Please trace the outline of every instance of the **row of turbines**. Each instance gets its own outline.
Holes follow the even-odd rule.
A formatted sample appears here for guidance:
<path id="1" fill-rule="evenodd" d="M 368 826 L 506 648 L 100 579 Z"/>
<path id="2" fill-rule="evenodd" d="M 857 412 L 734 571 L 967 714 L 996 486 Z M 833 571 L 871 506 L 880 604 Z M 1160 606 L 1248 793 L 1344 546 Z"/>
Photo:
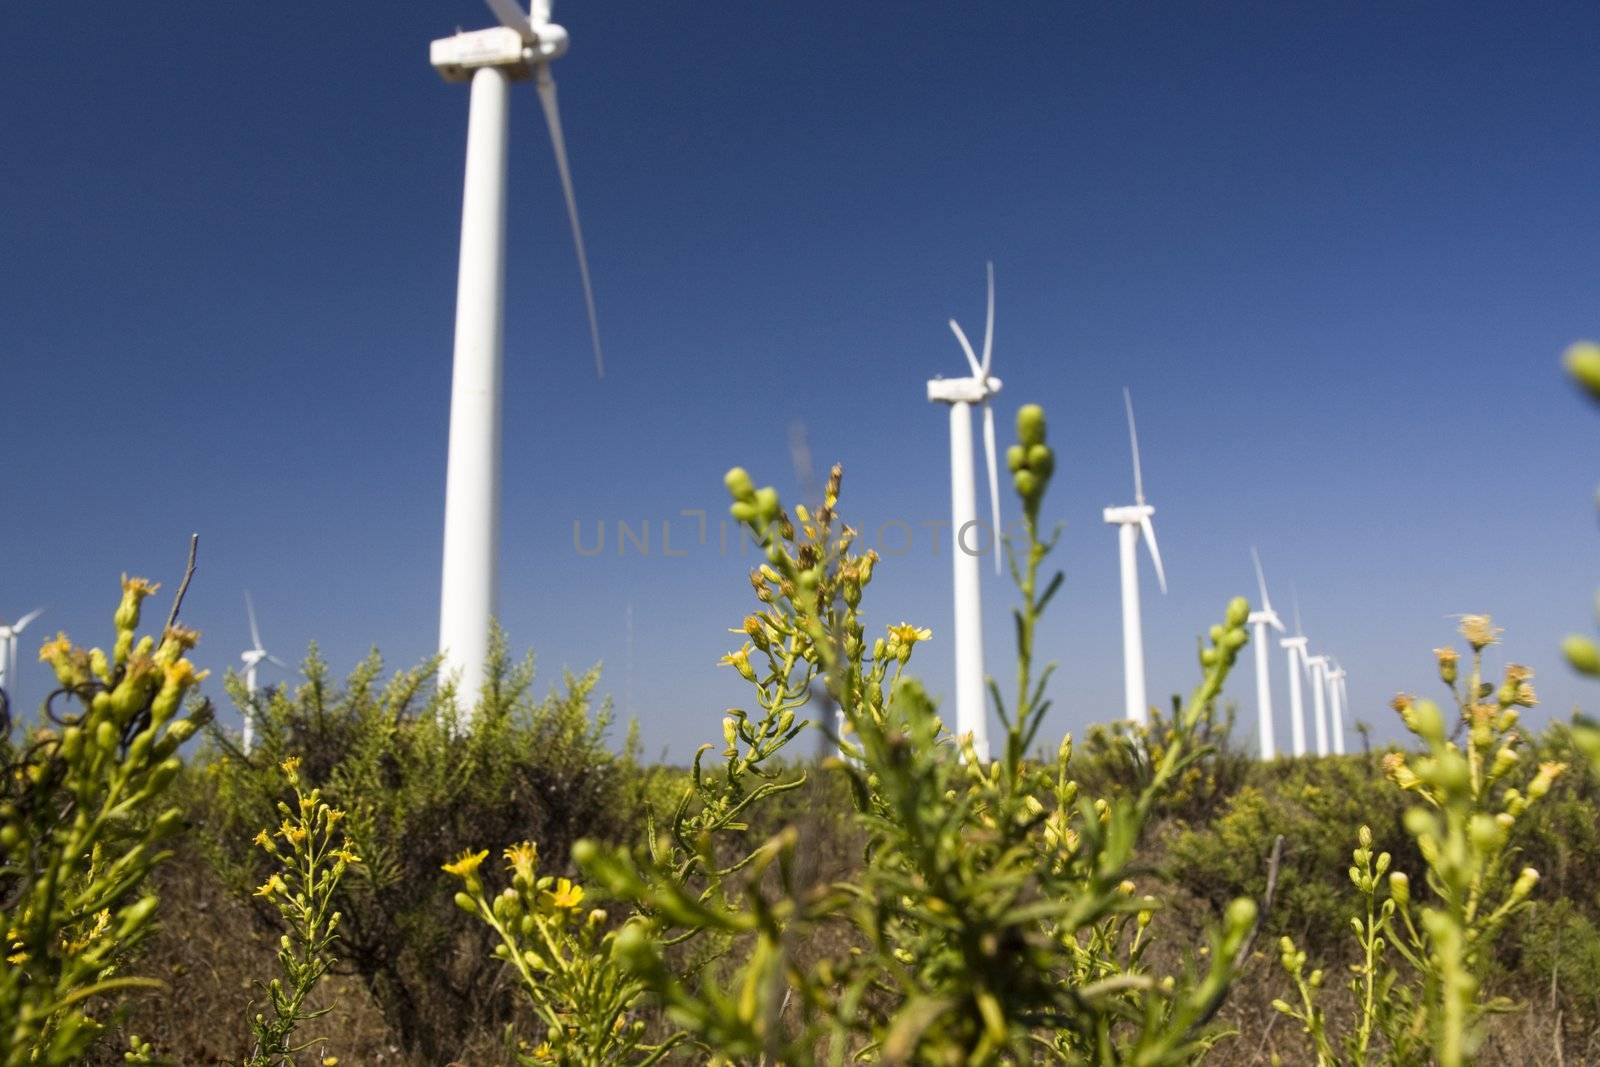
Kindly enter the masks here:
<path id="1" fill-rule="evenodd" d="M 986 677 L 983 660 L 979 554 L 967 540 L 978 524 L 971 408 L 977 404 L 981 409 L 996 571 L 1000 571 L 999 535 L 1000 519 L 994 417 L 991 399 L 1001 391 L 1002 381 L 991 375 L 995 304 L 993 263 L 987 267 L 987 312 L 981 358 L 955 318 L 948 323 L 968 363 L 971 377 L 933 379 L 927 383 L 927 400 L 949 405 L 950 418 L 954 612 L 954 698 L 958 734 L 970 734 L 978 758 L 988 760 Z M 1123 391 L 1132 458 L 1134 504 L 1104 508 L 1103 521 L 1117 528 L 1124 658 L 1125 720 L 1143 727 L 1149 718 L 1144 661 L 1138 552 L 1141 541 L 1146 546 L 1162 592 L 1166 593 L 1166 578 L 1153 523 L 1155 508 L 1146 500 L 1131 392 Z M 1317 755 L 1345 753 L 1343 715 L 1347 695 L 1345 670 L 1328 655 L 1309 655 L 1296 604 L 1296 634 L 1279 639 L 1288 659 L 1292 755 L 1307 755 L 1307 736 L 1302 679 L 1310 682 Z M 1247 618 L 1254 631 L 1259 748 L 1262 760 L 1277 757 L 1266 630 L 1284 634 L 1284 624 L 1272 608 L 1258 551 L 1252 548 L 1261 606 Z"/>
<path id="2" fill-rule="evenodd" d="M 471 83 L 458 273 L 441 585 L 439 646 L 443 673 L 468 698 L 481 688 L 491 625 L 497 606 L 509 108 L 512 82 L 534 80 L 551 141 L 579 269 L 597 375 L 605 375 L 596 308 L 551 67 L 568 50 L 568 31 L 553 22 L 550 0 L 534 0 L 525 14 L 513 0 L 485 0 L 501 25 L 434 40 L 429 61 L 445 81 Z M 992 374 L 994 287 L 992 263 L 988 272 L 988 307 L 981 359 L 953 318 L 949 324 L 967 359 L 971 377 L 929 381 L 927 399 L 950 406 L 952 513 L 955 609 L 954 641 L 956 721 L 984 759 L 988 754 L 978 555 L 961 542 L 977 520 L 971 408 L 981 407 L 997 571 L 1000 528 L 993 399 L 1002 385 Z M 1138 543 L 1146 544 L 1163 593 L 1167 584 L 1152 521 L 1155 510 L 1145 499 L 1131 397 L 1124 393 L 1134 462 L 1134 504 L 1104 509 L 1104 520 L 1117 528 L 1121 571 L 1126 717 L 1137 724 L 1147 721 L 1138 564 Z M 1297 619 L 1297 634 L 1279 642 L 1288 652 L 1293 755 L 1307 752 L 1301 674 L 1311 679 L 1317 754 L 1343 753 L 1344 671 L 1326 656 L 1309 656 Z M 1255 633 L 1261 755 L 1276 756 L 1265 633 L 1284 629 L 1271 607 L 1257 559 L 1262 608 L 1249 617 Z M 249 594 L 245 595 L 252 645 L 241 654 L 244 688 L 254 700 L 261 664 L 288 666 L 265 650 Z M 18 636 L 41 613 L 37 610 L 0 629 L 0 685 L 16 700 Z M 247 712 L 242 741 L 251 748 L 254 724 Z"/>

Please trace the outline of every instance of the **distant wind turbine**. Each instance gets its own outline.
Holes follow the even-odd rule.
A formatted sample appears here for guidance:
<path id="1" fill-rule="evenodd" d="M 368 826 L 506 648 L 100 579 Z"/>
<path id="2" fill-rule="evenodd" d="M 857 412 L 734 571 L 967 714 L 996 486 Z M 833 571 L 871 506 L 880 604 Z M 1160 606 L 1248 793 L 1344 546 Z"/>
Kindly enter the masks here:
<path id="1" fill-rule="evenodd" d="M 1332 750 L 1335 755 L 1345 755 L 1345 744 L 1343 714 L 1347 699 L 1345 684 L 1346 673 L 1337 660 L 1331 660 L 1331 668 L 1327 673 L 1327 681 L 1332 723 Z"/>
<path id="2" fill-rule="evenodd" d="M 971 415 L 972 404 L 981 404 L 991 510 L 991 531 L 996 570 L 1000 570 L 999 504 L 993 409 L 988 401 L 1001 390 L 1001 380 L 990 376 L 994 322 L 994 292 L 993 263 L 987 267 L 988 291 L 986 327 L 980 361 L 956 319 L 948 322 L 968 361 L 972 377 L 951 379 L 937 378 L 927 383 L 927 400 L 950 405 L 952 522 L 953 540 L 955 694 L 957 734 L 970 734 L 977 759 L 988 761 L 986 696 L 983 660 L 979 556 L 982 544 L 977 515 Z"/>
<path id="3" fill-rule="evenodd" d="M 567 30 L 550 22 L 549 0 L 535 0 L 527 15 L 511 0 L 486 0 L 503 25 L 432 41 L 429 60 L 447 82 L 471 81 L 459 265 L 440 606 L 440 644 L 444 676 L 456 678 L 457 691 L 470 706 L 482 688 L 491 622 L 496 613 L 500 484 L 506 193 L 509 91 L 511 81 L 534 78 L 549 130 L 580 271 L 597 373 L 603 377 L 603 359 L 591 282 L 550 64 L 568 50 Z"/>
<path id="4" fill-rule="evenodd" d="M 1327 672 L 1329 663 L 1328 657 L 1324 655 L 1308 656 L 1305 661 L 1311 676 L 1317 756 L 1326 756 L 1330 753 L 1328 730 L 1326 700 Z"/>
<path id="5" fill-rule="evenodd" d="M 1147 724 L 1148 718 L 1143 652 L 1137 549 L 1141 536 L 1149 550 L 1161 590 L 1166 593 L 1166 581 L 1152 521 L 1155 509 L 1146 503 L 1142 483 L 1142 471 L 1131 394 L 1123 388 L 1132 454 L 1135 496 L 1135 505 L 1104 508 L 1104 522 L 1118 526 L 1123 629 L 1126 719 L 1141 725 Z"/>
<path id="6" fill-rule="evenodd" d="M 253 746 L 254 722 L 254 701 L 257 691 L 257 671 L 263 661 L 287 670 L 289 665 L 266 651 L 261 638 L 251 596 L 247 589 L 244 594 L 252 642 L 252 646 L 241 654 L 246 692 L 249 698 L 244 712 L 242 742 L 243 751 L 248 754 Z"/>
<path id="7" fill-rule="evenodd" d="M 1276 754 L 1267 643 L 1267 627 L 1281 633 L 1285 630 L 1283 623 L 1272 609 L 1259 553 L 1253 546 L 1251 552 L 1255 568 L 1260 598 L 1260 609 L 1250 614 L 1247 620 L 1253 627 L 1253 642 L 1255 646 L 1255 667 L 1258 702 L 1258 727 L 1261 759 L 1272 760 Z"/>
<path id="8" fill-rule="evenodd" d="M 1305 756 L 1307 750 L 1302 688 L 1302 674 L 1306 669 L 1307 641 L 1301 623 L 1297 592 L 1291 586 L 1296 627 L 1294 636 L 1281 639 L 1279 645 L 1287 651 L 1289 688 L 1291 711 L 1291 738 L 1293 755 L 1297 757 Z"/>
<path id="9" fill-rule="evenodd" d="M 22 706 L 18 693 L 20 686 L 20 678 L 18 670 L 18 642 L 23 631 L 45 611 L 45 607 L 39 607 L 10 624 L 0 624 L 0 687 L 5 690 L 13 716 L 21 712 Z"/>

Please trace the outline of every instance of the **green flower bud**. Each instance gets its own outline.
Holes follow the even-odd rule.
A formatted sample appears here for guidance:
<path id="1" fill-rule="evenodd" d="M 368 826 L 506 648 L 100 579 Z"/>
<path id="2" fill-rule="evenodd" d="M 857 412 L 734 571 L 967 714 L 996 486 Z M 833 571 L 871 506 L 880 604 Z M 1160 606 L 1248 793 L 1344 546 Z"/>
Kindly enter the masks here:
<path id="1" fill-rule="evenodd" d="M 1405 873 L 1397 871 L 1390 875 L 1389 884 L 1391 898 L 1395 900 L 1397 904 L 1403 907 L 1407 905 L 1410 899 L 1409 878 Z"/>
<path id="2" fill-rule="evenodd" d="M 1019 496 L 1028 501 L 1034 499 L 1039 491 L 1039 480 L 1031 471 L 1025 469 L 1015 473 L 1013 477 L 1014 487 Z"/>
<path id="3" fill-rule="evenodd" d="M 1027 467 L 1027 449 L 1021 445 L 1013 445 L 1007 448 L 1006 457 L 1007 467 L 1013 474 Z"/>
<path id="4" fill-rule="evenodd" d="M 1024 446 L 1043 444 L 1046 436 L 1046 420 L 1043 408 L 1035 404 L 1028 404 L 1019 409 L 1016 419 L 1018 438 Z"/>
<path id="5" fill-rule="evenodd" d="M 727 472 L 724 479 L 724 483 L 730 494 L 737 501 L 748 501 L 753 497 L 755 490 L 748 472 L 743 467 L 734 467 Z"/>
<path id="6" fill-rule="evenodd" d="M 460 909 L 473 914 L 477 914 L 477 907 L 473 897 L 463 891 L 457 891 L 453 897 L 454 902 Z"/>
<path id="7" fill-rule="evenodd" d="M 1422 738 L 1432 744 L 1442 744 L 1445 736 L 1444 720 L 1438 706 L 1431 701 L 1423 700 L 1416 703 L 1412 710 L 1412 717 L 1409 726 Z"/>
<path id="8" fill-rule="evenodd" d="M 1244 627 L 1251 609 L 1248 600 L 1242 597 L 1235 597 L 1228 604 L 1226 616 L 1227 627 L 1234 628 Z"/>
<path id="9" fill-rule="evenodd" d="M 1594 676 L 1600 676 L 1600 648 L 1590 639 L 1575 634 L 1566 638 L 1562 645 L 1563 653 L 1571 666 L 1582 673 Z"/>
<path id="10" fill-rule="evenodd" d="M 1054 472 L 1054 454 L 1048 445 L 1036 444 L 1027 449 L 1027 467 L 1032 470 L 1042 479 L 1048 479 Z"/>
<path id="11" fill-rule="evenodd" d="M 1571 345 L 1564 354 L 1564 361 L 1568 371 L 1595 399 L 1600 400 L 1600 346 L 1593 342 L 1583 341 Z"/>

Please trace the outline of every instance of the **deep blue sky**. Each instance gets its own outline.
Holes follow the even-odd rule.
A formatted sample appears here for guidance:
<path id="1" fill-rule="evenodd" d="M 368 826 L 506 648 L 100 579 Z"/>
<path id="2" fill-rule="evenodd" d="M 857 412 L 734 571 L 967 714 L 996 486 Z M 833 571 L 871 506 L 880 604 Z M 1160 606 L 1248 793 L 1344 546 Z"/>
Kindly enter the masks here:
<path id="1" fill-rule="evenodd" d="M 1047 405 L 1061 469 L 1048 508 L 1069 523 L 1058 557 L 1070 581 L 1041 634 L 1043 653 L 1062 661 L 1053 733 L 1112 717 L 1121 703 L 1114 535 L 1098 513 L 1132 496 L 1119 387 L 1132 386 L 1172 593 L 1144 600 L 1152 697 L 1192 685 L 1194 642 L 1231 594 L 1253 591 L 1247 546 L 1258 543 L 1285 613 L 1294 581 L 1314 645 L 1346 662 L 1357 716 L 1389 726 L 1385 700 L 1400 687 L 1434 691 L 1430 648 L 1451 638 L 1450 612 L 1492 611 L 1555 714 L 1586 698 L 1555 656 L 1560 635 L 1589 625 L 1598 549 L 1592 495 L 1599 422 L 1557 372 L 1561 347 L 1600 330 L 1600 131 L 1595 122 L 1600 9 L 1586 5 L 608 4 L 572 2 L 556 11 L 575 43 L 556 68 L 610 366 L 597 383 L 549 145 L 530 85 L 514 98 L 505 447 L 503 618 L 517 647 L 537 650 L 545 681 L 601 658 L 652 749 L 688 754 L 744 690 L 716 661 L 749 600 L 742 562 L 710 545 L 662 559 L 661 522 L 684 544 L 686 507 L 723 515 L 722 471 L 737 461 L 792 494 L 787 426 L 803 418 L 819 463 L 846 463 L 845 511 L 865 530 L 948 515 L 946 417 L 923 398 L 926 378 L 964 372 L 946 317 L 981 329 L 983 260 L 997 261 L 1002 425 L 1025 400 Z M 23 649 L 57 628 L 104 643 L 122 569 L 175 583 L 190 530 L 202 532 L 201 568 L 187 608 L 209 666 L 234 664 L 247 639 L 241 590 L 253 589 L 269 647 L 290 658 L 315 637 L 341 670 L 376 643 L 398 667 L 434 646 L 466 87 L 442 83 L 426 63 L 429 39 L 492 21 L 480 3 L 201 6 L 167 0 L 133 5 L 14 5 L 0 39 L 0 392 L 5 430 L 0 618 L 52 604 Z M 936 690 L 948 686 L 949 556 L 921 526 L 910 555 L 885 560 L 867 606 L 877 624 L 912 619 L 935 629 L 918 662 Z M 1008 662 L 1007 587 L 985 580 L 991 667 Z M 617 521 L 651 522 L 652 556 L 614 554 Z M 608 526 L 606 555 L 575 554 L 573 520 Z M 1241 671 L 1232 694 L 1253 711 L 1253 685 Z"/>

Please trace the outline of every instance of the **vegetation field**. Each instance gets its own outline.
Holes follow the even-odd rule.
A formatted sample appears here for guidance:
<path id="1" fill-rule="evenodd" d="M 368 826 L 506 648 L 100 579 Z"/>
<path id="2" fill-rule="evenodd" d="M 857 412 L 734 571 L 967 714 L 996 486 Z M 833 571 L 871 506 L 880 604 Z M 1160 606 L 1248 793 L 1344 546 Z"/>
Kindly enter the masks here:
<path id="1" fill-rule="evenodd" d="M 868 621 L 876 554 L 857 550 L 836 467 L 819 502 L 789 506 L 738 468 L 727 475 L 732 512 L 766 550 L 749 580 L 754 602 L 723 665 L 750 683 L 748 708 L 727 711 L 689 767 L 646 766 L 601 699 L 597 671 L 545 687 L 499 643 L 479 698 L 461 701 L 430 663 L 392 673 L 375 655 L 341 678 L 312 650 L 298 683 L 252 697 L 232 675 L 221 687 L 256 724 L 252 749 L 215 727 L 178 598 L 158 615 L 152 582 L 125 578 L 107 649 L 56 637 L 41 649 L 61 684 L 37 719 L 8 710 L 0 820 L 0 916 L 7 940 L 0 989 L 0 1064 L 821 1064 L 1600 1064 L 1600 728 L 1583 718 L 1524 728 L 1538 695 L 1525 667 L 1484 674 L 1483 650 L 1516 641 L 1480 614 L 1462 618 L 1458 646 L 1418 652 L 1415 688 L 1392 705 L 1408 742 L 1341 757 L 1256 761 L 1232 744 L 1231 673 L 1246 643 L 1247 601 L 1228 602 L 1201 636 L 1192 690 L 1145 727 L 1099 727 L 1078 738 L 1045 737 L 1053 674 L 1034 648 L 1035 627 L 1060 590 L 1046 499 L 1055 467 L 1043 411 L 1023 407 L 1008 461 L 1027 530 L 1009 549 L 1017 589 L 1015 669 L 991 687 L 1005 737 L 992 761 L 978 760 L 915 679 L 922 627 Z M 1600 348 L 1576 346 L 1568 360 L 1581 385 L 1600 398 Z M 1600 650 L 1576 637 L 1565 649 L 1574 669 L 1600 677 Z"/>

